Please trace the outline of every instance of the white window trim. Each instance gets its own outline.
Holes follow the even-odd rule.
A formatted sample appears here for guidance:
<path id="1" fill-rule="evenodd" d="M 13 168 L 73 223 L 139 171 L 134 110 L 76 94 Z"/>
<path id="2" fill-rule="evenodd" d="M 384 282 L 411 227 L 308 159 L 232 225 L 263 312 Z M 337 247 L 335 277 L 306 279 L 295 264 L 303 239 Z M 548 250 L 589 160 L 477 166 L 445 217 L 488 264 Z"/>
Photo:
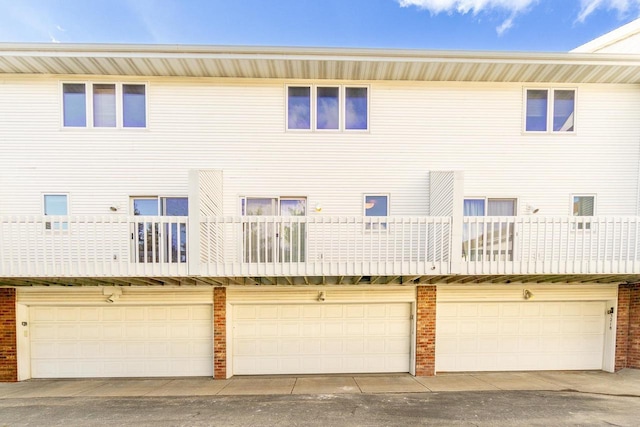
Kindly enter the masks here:
<path id="1" fill-rule="evenodd" d="M 573 193 L 570 195 L 569 202 L 569 216 L 574 216 L 573 211 L 573 199 L 576 197 L 593 197 L 593 216 L 597 216 L 597 195 L 593 193 Z"/>
<path id="2" fill-rule="evenodd" d="M 66 80 L 59 82 L 60 118 L 60 125 L 61 129 L 74 131 L 90 129 L 102 131 L 125 130 L 140 131 L 149 129 L 149 97 L 148 92 L 149 86 L 148 82 L 122 81 L 112 81 L 92 80 L 88 81 L 84 80 L 80 81 Z M 116 127 L 94 126 L 94 106 L 93 91 L 94 85 L 115 85 Z M 123 85 L 137 85 L 145 87 L 145 127 L 124 127 L 123 92 Z M 86 126 L 64 126 L 64 84 L 85 84 L 85 101 L 86 107 L 85 116 Z"/>
<path id="3" fill-rule="evenodd" d="M 370 116 L 371 94 L 371 90 L 370 85 L 362 84 L 326 84 L 316 83 L 312 84 L 306 83 L 294 84 L 296 83 L 285 84 L 285 100 L 285 132 L 300 132 L 307 133 L 311 132 L 332 133 L 346 132 L 351 133 L 369 133 L 371 128 Z M 289 129 L 289 115 L 288 110 L 289 106 L 288 99 L 289 87 L 306 87 L 310 88 L 310 129 Z M 339 100 L 339 125 L 337 129 L 317 129 L 317 88 L 338 88 Z M 346 129 L 346 88 L 363 88 L 367 89 L 367 129 Z"/>
<path id="4" fill-rule="evenodd" d="M 578 103 L 578 87 L 559 87 L 555 86 L 551 87 L 547 86 L 541 87 L 537 87 L 523 87 L 523 99 L 522 106 L 523 110 L 522 115 L 523 119 L 522 124 L 522 133 L 529 135 L 576 135 L 578 127 L 577 113 Z M 553 131 L 553 120 L 555 91 L 557 90 L 574 91 L 574 104 L 573 131 Z M 546 90 L 548 95 L 547 98 L 547 106 L 546 131 L 529 131 L 526 129 L 527 123 L 527 104 L 528 98 L 526 93 L 530 90 Z"/>

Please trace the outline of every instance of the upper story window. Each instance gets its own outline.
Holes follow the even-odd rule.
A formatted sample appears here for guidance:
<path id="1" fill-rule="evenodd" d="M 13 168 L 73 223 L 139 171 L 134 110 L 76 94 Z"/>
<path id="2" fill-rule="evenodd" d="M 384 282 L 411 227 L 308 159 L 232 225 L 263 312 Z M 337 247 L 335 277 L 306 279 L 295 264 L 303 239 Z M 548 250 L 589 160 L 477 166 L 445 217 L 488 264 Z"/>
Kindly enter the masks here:
<path id="1" fill-rule="evenodd" d="M 63 127 L 124 128 L 146 128 L 146 84 L 95 83 L 62 83 L 63 101 Z"/>
<path id="2" fill-rule="evenodd" d="M 575 132 L 575 113 L 576 89 L 526 89 L 526 108 L 525 131 L 530 132 L 547 132 L 560 133 Z"/>
<path id="3" fill-rule="evenodd" d="M 368 99 L 368 87 L 360 86 L 328 85 L 307 85 L 295 86 L 287 86 L 287 130 L 368 130 L 368 112 L 369 108 Z"/>

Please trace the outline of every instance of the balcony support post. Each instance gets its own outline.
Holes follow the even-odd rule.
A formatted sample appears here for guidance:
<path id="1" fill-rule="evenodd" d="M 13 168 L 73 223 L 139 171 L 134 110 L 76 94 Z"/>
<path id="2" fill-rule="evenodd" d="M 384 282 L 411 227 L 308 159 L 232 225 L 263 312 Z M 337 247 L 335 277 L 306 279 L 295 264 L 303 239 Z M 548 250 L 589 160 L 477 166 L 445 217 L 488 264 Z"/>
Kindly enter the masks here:
<path id="1" fill-rule="evenodd" d="M 200 214 L 200 195 L 199 170 L 190 170 L 188 177 L 189 212 L 188 231 L 188 273 L 192 276 L 196 276 L 200 274 L 200 249 L 201 251 L 200 236 L 201 221 Z"/>

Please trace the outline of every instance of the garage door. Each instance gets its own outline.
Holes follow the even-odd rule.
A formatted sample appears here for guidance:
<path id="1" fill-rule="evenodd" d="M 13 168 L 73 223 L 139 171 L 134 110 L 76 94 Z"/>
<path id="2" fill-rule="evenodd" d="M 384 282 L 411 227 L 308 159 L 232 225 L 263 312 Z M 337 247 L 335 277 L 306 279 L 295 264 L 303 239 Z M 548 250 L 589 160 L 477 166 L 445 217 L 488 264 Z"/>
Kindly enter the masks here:
<path id="1" fill-rule="evenodd" d="M 510 302 L 482 303 L 441 303 L 437 304 L 436 371 L 497 371 L 520 370 L 577 370 L 602 369 L 603 363 L 605 316 L 605 303 L 598 301 L 583 302 Z"/>
<path id="2" fill-rule="evenodd" d="M 121 377 L 186 376 L 212 376 L 212 305 L 189 306 L 65 307 L 30 307 L 31 371 L 33 378 Z"/>
<path id="3" fill-rule="evenodd" d="M 235 375 L 261 374 L 371 373 L 378 372 L 408 372 L 410 368 L 410 353 L 411 303 L 389 303 L 385 304 L 301 304 L 279 305 L 233 305 L 233 371 Z"/>

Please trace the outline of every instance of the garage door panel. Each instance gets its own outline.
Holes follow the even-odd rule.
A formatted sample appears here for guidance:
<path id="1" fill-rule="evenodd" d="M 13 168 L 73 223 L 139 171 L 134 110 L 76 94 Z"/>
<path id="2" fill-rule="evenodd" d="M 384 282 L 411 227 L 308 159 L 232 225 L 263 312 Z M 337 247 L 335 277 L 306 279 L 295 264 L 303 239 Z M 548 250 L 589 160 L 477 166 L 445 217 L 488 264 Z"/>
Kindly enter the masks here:
<path id="1" fill-rule="evenodd" d="M 436 371 L 462 371 L 485 370 L 490 371 L 513 370 L 590 369 L 601 369 L 604 346 L 604 302 L 534 302 L 489 303 L 440 303 L 437 308 L 436 355 Z M 453 318 L 449 316 L 441 317 L 441 313 L 478 313 L 478 317 L 460 316 Z M 499 306 L 498 314 L 492 318 L 487 313 L 496 313 L 496 305 Z M 473 323 L 477 324 L 477 333 L 473 332 Z"/>
<path id="2" fill-rule="evenodd" d="M 361 336 L 363 335 L 365 330 L 365 326 L 363 322 L 349 322 L 346 326 L 346 334 L 349 336 Z"/>
<path id="3" fill-rule="evenodd" d="M 92 377 L 202 375 L 212 375 L 212 331 L 211 314 L 204 316 L 204 310 L 212 311 L 211 305 L 197 306 L 161 307 L 49 307 L 41 311 L 39 306 L 30 309 L 32 374 L 34 378 Z"/>
<path id="4" fill-rule="evenodd" d="M 410 337 L 409 339 L 411 305 L 407 303 L 364 304 L 307 304 L 234 306 L 233 314 L 232 363 L 234 375 L 258 374 L 389 372 L 407 372 L 409 367 Z M 261 316 L 266 312 L 278 313 L 277 318 L 267 329 Z M 372 314 L 374 321 L 368 320 Z M 251 320 L 250 313 L 256 316 Z"/>

